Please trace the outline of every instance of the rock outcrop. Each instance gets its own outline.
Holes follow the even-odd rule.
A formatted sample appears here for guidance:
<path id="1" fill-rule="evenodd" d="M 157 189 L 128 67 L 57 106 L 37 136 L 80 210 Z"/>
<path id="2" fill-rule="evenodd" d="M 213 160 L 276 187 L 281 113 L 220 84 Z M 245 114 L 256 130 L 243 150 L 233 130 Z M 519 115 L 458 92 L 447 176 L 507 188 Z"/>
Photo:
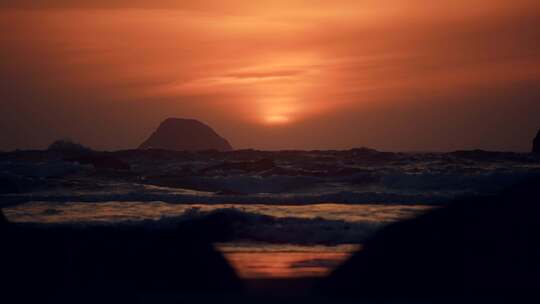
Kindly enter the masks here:
<path id="1" fill-rule="evenodd" d="M 182 151 L 202 151 L 206 150 L 229 151 L 233 149 L 227 140 L 218 135 L 212 128 L 199 121 L 191 119 L 170 118 L 162 122 L 158 128 L 144 143 L 140 145 L 139 149 L 156 149 Z"/>
<path id="2" fill-rule="evenodd" d="M 538 133 L 535 138 L 533 142 L 533 148 L 532 152 L 535 153 L 540 154 L 540 131 L 539 129 Z"/>
<path id="3" fill-rule="evenodd" d="M 135 303 L 152 296 L 160 298 L 164 295 L 180 296 L 207 294 L 217 295 L 242 292 L 242 284 L 239 278 L 223 256 L 213 248 L 212 242 L 227 240 L 227 226 L 211 218 L 183 222 L 174 227 L 164 227 L 157 229 L 143 225 L 115 226 L 90 225 L 83 227 L 76 227 L 68 225 L 36 225 L 20 223 L 8 223 L 0 210 L 0 238 L 2 242 L 0 253 L 0 261 L 4 262 L 0 268 L 0 298 L 3 303 L 72 303 L 74 299 L 82 299 L 84 303 L 117 303 L 125 299 Z"/>
<path id="4" fill-rule="evenodd" d="M 540 206 L 539 178 L 534 178 L 501 194 L 487 197 L 466 198 L 454 202 L 446 207 L 438 208 L 419 217 L 390 225 L 384 228 L 364 244 L 364 248 L 342 265 L 325 280 L 323 289 L 331 294 L 355 298 L 366 297 L 437 297 L 474 295 L 491 297 L 525 295 L 533 293 L 540 288 Z"/>
<path id="5" fill-rule="evenodd" d="M 8 223 L 7 220 L 4 215 L 1 209 L 0 211 L 0 226 L 5 225 Z"/>

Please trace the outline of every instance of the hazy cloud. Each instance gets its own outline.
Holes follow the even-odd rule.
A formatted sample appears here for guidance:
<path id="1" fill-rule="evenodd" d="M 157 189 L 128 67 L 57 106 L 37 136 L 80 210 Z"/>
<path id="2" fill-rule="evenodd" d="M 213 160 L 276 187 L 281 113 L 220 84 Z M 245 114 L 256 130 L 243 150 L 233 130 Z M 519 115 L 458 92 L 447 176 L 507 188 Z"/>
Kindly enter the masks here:
<path id="1" fill-rule="evenodd" d="M 133 148 L 164 118 L 171 116 L 196 117 L 216 127 L 238 147 L 278 148 L 345 148 L 364 145 L 382 149 L 439 150 L 477 147 L 481 148 L 527 150 L 529 145 L 527 138 L 540 126 L 540 102 L 540 4 L 536 1 L 422 1 L 271 1 L 263 3 L 252 1 L 0 1 L 0 27 L 6 29 L 0 36 L 0 87 L 0 110 L 6 117 L 1 123 L 0 149 L 42 147 L 58 137 L 70 136 L 97 148 Z"/>

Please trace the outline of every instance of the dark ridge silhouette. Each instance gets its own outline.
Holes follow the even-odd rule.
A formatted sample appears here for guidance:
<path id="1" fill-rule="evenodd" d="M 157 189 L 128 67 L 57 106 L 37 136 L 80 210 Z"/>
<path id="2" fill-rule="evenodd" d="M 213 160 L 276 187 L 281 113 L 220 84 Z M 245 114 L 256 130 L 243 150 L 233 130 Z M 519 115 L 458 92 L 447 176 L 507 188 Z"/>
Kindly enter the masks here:
<path id="1" fill-rule="evenodd" d="M 212 128 L 199 121 L 191 119 L 170 118 L 162 122 L 158 128 L 144 143 L 140 145 L 139 149 L 157 149 L 181 151 L 202 151 L 206 150 L 229 151 L 233 149 L 227 140 L 218 135 Z"/>
<path id="2" fill-rule="evenodd" d="M 540 130 L 539 130 L 533 142 L 533 148 L 532 152 L 535 153 L 540 154 Z"/>
<path id="3" fill-rule="evenodd" d="M 213 248 L 210 242 L 221 240 L 227 230 L 203 220 L 180 224 L 175 228 L 145 228 L 138 226 L 118 226 L 112 227 L 98 226 L 76 227 L 61 225 L 43 225 L 8 223 L 2 214 L 0 218 L 0 239 L 2 243 L 0 253 L 1 268 L 0 277 L 0 296 L 2 300 L 16 298 L 18 302 L 76 302 L 85 301 L 98 303 L 107 302 L 115 302 L 114 299 L 137 299 L 142 296 L 174 294 L 179 295 L 204 294 L 208 292 L 215 294 L 235 293 L 241 291 L 242 287 L 239 279 L 223 257 Z M 215 231 L 220 232 L 217 240 Z"/>
<path id="4" fill-rule="evenodd" d="M 369 297 L 429 297 L 446 298 L 454 296 L 478 296 L 497 297 L 529 295 L 540 289 L 540 178 L 534 178 L 498 195 L 466 198 L 456 201 L 448 206 L 433 211 L 413 219 L 389 225 L 364 244 L 363 250 L 357 253 L 329 276 L 322 285 L 323 289 L 330 294 L 343 295 L 354 298 Z"/>

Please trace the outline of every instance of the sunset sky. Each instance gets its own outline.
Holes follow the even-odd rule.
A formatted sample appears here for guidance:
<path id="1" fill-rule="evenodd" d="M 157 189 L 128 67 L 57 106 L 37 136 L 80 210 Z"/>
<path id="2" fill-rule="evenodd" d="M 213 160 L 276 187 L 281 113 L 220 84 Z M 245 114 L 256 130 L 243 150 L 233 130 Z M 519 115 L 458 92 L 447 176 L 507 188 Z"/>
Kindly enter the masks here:
<path id="1" fill-rule="evenodd" d="M 281 149 L 342 149 L 363 146 L 384 150 L 415 151 L 442 151 L 479 148 L 483 149 L 527 151 L 540 125 L 540 0 L 455 0 L 449 1 L 408 0 L 302 1 L 298 0 L 248 1 L 198 1 L 10 0 L 0 2 L 0 149 L 43 148 L 55 139 L 68 137 L 97 149 L 135 148 L 167 117 L 196 118 L 210 125 L 236 148 Z"/>

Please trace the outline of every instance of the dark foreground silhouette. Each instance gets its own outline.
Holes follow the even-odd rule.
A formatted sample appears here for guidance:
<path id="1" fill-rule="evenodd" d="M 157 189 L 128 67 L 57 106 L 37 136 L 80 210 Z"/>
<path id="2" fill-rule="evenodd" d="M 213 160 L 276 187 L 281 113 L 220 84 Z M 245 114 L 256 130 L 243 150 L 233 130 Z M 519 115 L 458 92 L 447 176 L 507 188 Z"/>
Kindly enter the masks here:
<path id="1" fill-rule="evenodd" d="M 228 234 L 228 220 L 217 214 L 198 221 L 179 223 L 177 228 L 155 229 L 133 226 L 95 227 L 40 226 L 10 223 L 0 214 L 0 292 L 1 302 L 5 299 L 15 299 L 19 302 L 105 303 L 136 302 L 142 296 L 194 295 L 191 302 L 201 302 L 201 295 L 230 295 L 224 302 L 284 302 L 334 303 L 379 299 L 386 303 L 390 300 L 427 300 L 431 303 L 450 301 L 482 303 L 487 302 L 521 302 L 536 297 L 540 287 L 540 178 L 532 179 L 498 195 L 465 198 L 416 218 L 387 226 L 365 243 L 363 249 L 321 282 L 317 280 L 263 280 L 246 282 L 247 292 L 229 265 L 210 245 L 209 241 L 222 241 Z M 217 298 L 205 299 L 213 303 Z"/>
<path id="2" fill-rule="evenodd" d="M 533 142 L 533 147 L 532 152 L 538 154 L 540 154 L 540 130 L 539 130 Z"/>
<path id="3" fill-rule="evenodd" d="M 345 263 L 326 279 L 322 286 L 328 294 L 358 298 L 366 297 L 399 298 L 435 298 L 439 300 L 454 297 L 469 299 L 476 297 L 487 297 L 498 300 L 511 298 L 537 296 L 536 292 L 540 289 L 540 179 L 536 178 L 521 184 L 497 196 L 463 199 L 414 219 L 390 225 L 380 231 L 370 240 L 364 244 L 364 248 Z"/>
<path id="4" fill-rule="evenodd" d="M 220 254 L 214 250 L 208 240 L 214 226 L 209 226 L 204 223 L 189 223 L 173 229 L 152 230 L 148 228 L 126 227 L 94 227 L 78 228 L 62 226 L 43 226 L 9 223 L 2 214 L 0 218 L 0 238 L 1 242 L 0 259 L 2 263 L 0 269 L 0 303 L 8 299 L 20 302 L 66 302 L 79 303 L 85 301 L 99 303 L 138 298 L 147 295 L 188 294 L 204 293 L 221 294 L 238 292 L 241 288 L 241 283 L 232 269 Z"/>

